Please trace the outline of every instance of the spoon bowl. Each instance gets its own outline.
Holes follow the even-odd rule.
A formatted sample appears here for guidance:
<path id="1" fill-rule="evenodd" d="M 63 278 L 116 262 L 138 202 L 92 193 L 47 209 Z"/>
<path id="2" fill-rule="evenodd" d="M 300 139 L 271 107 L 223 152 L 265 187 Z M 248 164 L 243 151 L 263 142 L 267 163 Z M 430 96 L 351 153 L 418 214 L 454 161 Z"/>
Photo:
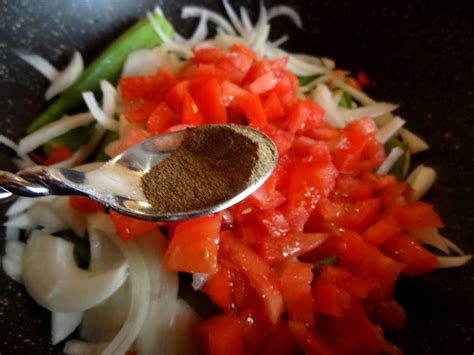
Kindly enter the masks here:
<path id="1" fill-rule="evenodd" d="M 264 134 L 250 127 L 241 127 L 251 131 L 273 147 L 274 155 L 269 168 L 263 171 L 254 182 L 230 198 L 208 207 L 182 212 L 172 212 L 155 209 L 147 200 L 142 191 L 141 184 L 141 179 L 152 168 L 171 155 L 179 147 L 185 136 L 187 130 L 177 131 L 155 136 L 136 145 L 110 160 L 99 168 L 89 171 L 83 171 L 76 169 L 35 166 L 21 171 L 16 175 L 6 172 L 0 172 L 0 183 L 2 196 L 6 199 L 13 194 L 30 197 L 38 197 L 48 195 L 83 195 L 95 200 L 116 211 L 135 218 L 151 221 L 173 221 L 198 217 L 212 214 L 227 208 L 243 200 L 259 188 L 271 174 L 275 167 L 278 157 L 274 143 Z"/>

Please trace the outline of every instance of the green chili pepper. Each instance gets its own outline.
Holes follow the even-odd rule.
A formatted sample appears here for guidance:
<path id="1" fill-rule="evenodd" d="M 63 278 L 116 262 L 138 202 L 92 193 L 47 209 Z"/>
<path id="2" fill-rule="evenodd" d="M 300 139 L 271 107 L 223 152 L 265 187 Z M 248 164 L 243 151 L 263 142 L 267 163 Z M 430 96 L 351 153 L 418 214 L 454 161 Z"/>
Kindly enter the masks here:
<path id="1" fill-rule="evenodd" d="M 306 85 L 312 81 L 313 80 L 319 77 L 321 75 L 313 75 L 311 76 L 298 76 L 299 84 L 302 86 Z"/>
<path id="2" fill-rule="evenodd" d="M 406 143 L 399 140 L 399 139 L 392 137 L 386 142 L 384 147 L 387 155 L 389 152 L 396 147 L 399 147 L 406 153 L 401 156 L 393 166 L 389 172 L 389 174 L 392 174 L 396 176 L 398 180 L 403 180 L 406 160 L 407 159 L 406 154 L 408 147 Z"/>
<path id="3" fill-rule="evenodd" d="M 55 150 L 53 149 L 60 145 L 64 145 L 72 152 L 77 151 L 81 146 L 89 141 L 93 134 L 95 129 L 95 123 L 91 123 L 91 124 L 84 126 L 76 128 L 64 134 L 53 139 L 47 143 L 42 146 L 46 151 L 51 150 Z"/>
<path id="4" fill-rule="evenodd" d="M 350 109 L 352 108 L 352 98 L 350 94 L 344 91 L 339 102 L 339 106 L 342 107 Z"/>
<path id="5" fill-rule="evenodd" d="M 127 31 L 114 42 L 88 67 L 74 84 L 70 87 L 53 103 L 39 116 L 29 125 L 26 132 L 30 133 L 51 122 L 61 117 L 65 114 L 82 106 L 83 105 L 82 92 L 87 91 L 99 92 L 100 84 L 100 80 L 105 79 L 111 82 L 115 82 L 118 78 L 121 72 L 123 64 L 128 54 L 133 51 L 142 48 L 151 48 L 161 44 L 161 40 L 154 30 L 148 19 L 144 18 Z M 169 36 L 173 36 L 173 29 L 166 19 L 158 15 L 154 15 L 154 18 L 165 34 Z"/>

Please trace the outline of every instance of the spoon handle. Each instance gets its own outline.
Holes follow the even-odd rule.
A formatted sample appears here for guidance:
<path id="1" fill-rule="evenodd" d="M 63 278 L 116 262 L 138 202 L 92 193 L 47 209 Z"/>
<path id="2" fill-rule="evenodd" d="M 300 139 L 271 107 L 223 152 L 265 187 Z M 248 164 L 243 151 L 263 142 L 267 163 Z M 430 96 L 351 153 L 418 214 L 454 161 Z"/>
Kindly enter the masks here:
<path id="1" fill-rule="evenodd" d="M 16 174 L 5 171 L 0 171 L 0 202 L 4 202 L 12 199 L 15 195 L 34 198 L 49 195 L 66 195 L 71 194 L 71 190 L 66 187 L 63 183 L 51 174 L 54 170 L 52 168 L 41 166 L 37 166 L 25 169 Z"/>

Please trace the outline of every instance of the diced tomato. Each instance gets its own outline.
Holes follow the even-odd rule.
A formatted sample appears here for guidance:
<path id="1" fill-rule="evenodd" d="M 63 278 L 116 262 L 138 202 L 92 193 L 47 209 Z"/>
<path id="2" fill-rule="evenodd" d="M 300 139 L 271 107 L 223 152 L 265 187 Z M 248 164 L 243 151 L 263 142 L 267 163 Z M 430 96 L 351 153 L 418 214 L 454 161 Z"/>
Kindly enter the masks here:
<path id="1" fill-rule="evenodd" d="M 242 355 L 242 336 L 239 321 L 236 316 L 229 314 L 215 316 L 199 323 L 196 328 L 196 333 L 199 345 L 205 354 L 212 355 Z"/>
<path id="2" fill-rule="evenodd" d="M 282 73 L 286 71 L 285 68 L 288 61 L 288 57 L 283 57 L 273 60 L 265 60 L 255 61 L 249 71 L 245 79 L 246 82 L 252 82 L 264 75 L 270 72 Z"/>
<path id="3" fill-rule="evenodd" d="M 368 76 L 364 71 L 360 71 L 357 76 L 357 80 L 362 87 L 371 85 L 370 84 L 370 80 Z"/>
<path id="4" fill-rule="evenodd" d="M 274 88 L 278 83 L 280 79 L 280 73 L 276 73 L 273 71 L 269 71 L 256 79 L 249 84 L 249 91 L 254 94 L 260 95 Z"/>
<path id="5" fill-rule="evenodd" d="M 295 106 L 291 111 L 288 116 L 285 124 L 290 132 L 295 133 L 299 131 L 321 127 L 325 125 L 323 117 L 324 117 L 324 110 L 313 101 L 309 99 L 304 99 L 295 105 Z"/>
<path id="6" fill-rule="evenodd" d="M 203 291 L 206 292 L 213 302 L 221 308 L 225 310 L 230 310 L 232 306 L 232 293 L 231 286 L 230 271 L 228 267 L 223 264 L 216 273 L 209 278 L 204 286 Z"/>
<path id="7" fill-rule="evenodd" d="M 142 100 L 150 100 L 158 98 L 165 94 L 175 81 L 173 76 L 167 68 L 163 68 L 158 71 L 157 75 L 151 76 L 136 76 L 123 78 L 119 81 L 119 85 L 122 96 L 122 99 L 125 104 L 136 102 Z"/>
<path id="8" fill-rule="evenodd" d="M 313 277 L 312 265 L 299 262 L 288 264 L 280 278 L 282 293 L 288 313 L 289 319 L 294 321 L 303 323 L 313 329 L 315 323 L 314 320 L 311 290 L 311 285 Z"/>
<path id="9" fill-rule="evenodd" d="M 350 309 L 352 305 L 352 298 L 350 294 L 346 291 L 334 285 L 320 282 L 316 282 L 312 290 L 312 294 L 314 299 L 314 311 L 337 317 L 342 317 L 345 310 Z"/>
<path id="10" fill-rule="evenodd" d="M 348 175 L 342 175 L 342 174 L 337 177 L 336 186 L 337 190 L 342 192 L 345 195 L 352 201 L 357 201 L 366 200 L 375 197 L 376 192 L 373 184 L 368 181 L 365 181 L 360 178 L 353 177 Z"/>
<path id="11" fill-rule="evenodd" d="M 256 298 L 256 293 L 250 284 L 248 279 L 242 271 L 231 270 L 230 273 L 231 277 L 232 293 L 233 304 L 236 309 L 243 309 L 249 306 L 252 301 Z"/>
<path id="12" fill-rule="evenodd" d="M 285 113 L 283 106 L 281 104 L 280 100 L 274 91 L 262 101 L 264 111 L 266 116 L 269 121 L 276 120 L 280 119 L 284 117 Z"/>
<path id="13" fill-rule="evenodd" d="M 217 271 L 217 260 L 219 237 L 219 233 L 221 225 L 221 216 L 209 216 L 200 218 L 189 220 L 179 224 L 176 228 L 164 255 L 164 268 L 170 271 L 176 271 L 198 273 L 207 273 L 212 274 Z"/>
<path id="14" fill-rule="evenodd" d="M 366 143 L 361 153 L 361 160 L 368 162 L 369 170 L 376 168 L 385 160 L 386 156 L 385 152 L 384 145 L 380 143 L 374 138 L 369 138 Z"/>
<path id="15" fill-rule="evenodd" d="M 362 152 L 369 139 L 366 135 L 362 135 L 349 130 L 343 132 L 337 144 L 331 152 L 333 162 L 337 169 L 342 173 L 355 173 L 359 172 L 359 163 Z"/>
<path id="16" fill-rule="evenodd" d="M 123 138 L 121 138 L 114 150 L 114 156 L 122 153 L 129 148 L 133 146 L 142 142 L 150 137 L 150 133 L 144 130 L 139 128 L 133 127 L 127 132 Z"/>
<path id="17" fill-rule="evenodd" d="M 438 266 L 437 257 L 428 251 L 406 235 L 401 234 L 391 238 L 383 243 L 380 248 L 385 254 L 394 259 L 405 264 L 404 273 L 410 276 L 420 275 L 430 271 Z"/>
<path id="18" fill-rule="evenodd" d="M 344 129 L 346 131 L 350 131 L 357 134 L 362 135 L 369 136 L 373 136 L 378 130 L 377 126 L 375 122 L 371 117 L 367 116 L 366 116 L 359 119 L 348 124 Z"/>
<path id="19" fill-rule="evenodd" d="M 163 133 L 166 129 L 179 123 L 178 117 L 169 107 L 165 102 L 161 102 L 155 109 L 152 113 L 148 119 L 147 124 L 147 130 L 152 134 L 159 134 Z"/>
<path id="20" fill-rule="evenodd" d="M 74 209 L 80 212 L 87 214 L 92 214 L 96 212 L 103 211 L 104 208 L 103 205 L 87 197 L 81 196 L 72 196 L 70 197 L 69 198 L 69 206 Z"/>
<path id="21" fill-rule="evenodd" d="M 153 112 L 156 108 L 158 104 L 156 101 L 149 101 L 145 102 L 142 102 L 127 108 L 122 112 L 127 121 L 133 124 L 145 124 Z"/>
<path id="22" fill-rule="evenodd" d="M 276 190 L 276 185 L 277 179 L 276 175 L 271 175 L 267 180 L 262 186 L 249 197 L 257 206 L 263 209 L 268 209 L 277 207 L 284 202 L 285 198 L 280 192 Z"/>
<path id="23" fill-rule="evenodd" d="M 190 94 L 186 94 L 184 97 L 183 104 L 181 119 L 181 121 L 185 124 L 199 125 L 203 123 L 203 118 L 200 112 L 199 111 L 197 106 L 194 100 Z"/>
<path id="24" fill-rule="evenodd" d="M 401 331 L 405 326 L 407 321 L 407 317 L 405 312 L 401 305 L 391 298 L 390 300 L 385 300 L 381 302 L 371 303 L 366 305 L 366 309 L 368 314 L 371 321 L 384 327 L 395 331 Z"/>
<path id="25" fill-rule="evenodd" d="M 360 91 L 362 91 L 362 88 L 359 82 L 353 78 L 351 77 L 346 77 L 344 81 L 349 85 L 356 89 Z"/>
<path id="26" fill-rule="evenodd" d="M 168 105 L 174 112 L 179 112 L 182 108 L 183 102 L 186 95 L 189 94 L 189 81 L 183 80 L 173 86 L 165 95 L 164 100 Z"/>
<path id="27" fill-rule="evenodd" d="M 402 230 L 392 216 L 387 216 L 379 220 L 365 231 L 363 235 L 364 240 L 373 245 L 378 246 L 385 241 L 403 232 Z"/>
<path id="28" fill-rule="evenodd" d="M 190 128 L 193 128 L 197 126 L 190 124 L 179 124 L 170 127 L 166 129 L 163 133 L 175 132 L 183 130 Z"/>
<path id="29" fill-rule="evenodd" d="M 291 147 L 294 137 L 291 133 L 284 130 L 280 129 L 270 124 L 268 124 L 264 131 L 272 140 L 276 146 L 280 157 L 289 151 Z M 281 162 L 281 157 L 280 160 Z"/>
<path id="30" fill-rule="evenodd" d="M 327 265 L 322 267 L 321 271 L 318 274 L 318 283 L 332 284 L 348 292 L 353 296 L 359 298 L 366 298 L 369 292 L 372 288 L 368 282 L 364 280 L 353 275 L 340 267 L 336 266 Z"/>
<path id="31" fill-rule="evenodd" d="M 225 107 L 223 103 L 221 90 L 219 85 L 216 79 L 212 79 L 195 88 L 193 95 L 196 103 L 205 121 L 209 123 L 227 123 L 227 115 Z"/>
<path id="32" fill-rule="evenodd" d="M 291 331 L 286 321 L 281 321 L 275 330 L 272 330 L 266 337 L 260 353 L 263 355 L 296 355 L 300 353 L 298 346 L 294 339 Z"/>
<path id="33" fill-rule="evenodd" d="M 235 268 L 243 272 L 261 299 L 265 310 L 266 317 L 272 325 L 277 323 L 283 311 L 283 299 L 279 287 L 279 282 L 273 270 L 251 249 L 239 240 L 229 231 L 221 232 L 220 253 L 220 257 L 228 262 Z"/>
<path id="34" fill-rule="evenodd" d="M 238 104 L 239 108 L 245 116 L 249 124 L 250 125 L 257 128 L 264 128 L 267 124 L 267 119 L 259 96 L 249 94 L 242 97 L 238 100 Z"/>
<path id="35" fill-rule="evenodd" d="M 393 214 L 400 226 L 406 229 L 425 228 L 439 228 L 444 226 L 438 214 L 434 211 L 433 206 L 425 202 L 419 201 L 415 201 L 402 205 L 397 205 L 392 209 Z"/>
<path id="36" fill-rule="evenodd" d="M 62 144 L 61 144 L 59 145 L 58 145 L 53 149 L 47 152 L 47 157 L 41 163 L 44 165 L 51 165 L 56 164 L 70 158 L 72 156 L 72 152 L 70 150 L 66 145 Z"/>
<path id="37" fill-rule="evenodd" d="M 130 241 L 135 236 L 139 235 L 156 230 L 158 223 L 139 220 L 131 217 L 126 216 L 111 210 L 110 212 L 110 216 L 115 226 L 116 230 L 118 236 L 125 241 Z"/>
<path id="38" fill-rule="evenodd" d="M 302 348 L 305 354 L 318 355 L 330 355 L 334 354 L 330 349 L 326 343 L 318 336 L 313 333 L 306 325 L 300 322 L 290 320 L 288 323 L 294 337 L 299 346 Z"/>
<path id="39" fill-rule="evenodd" d="M 238 313 L 241 329 L 243 341 L 243 347 L 246 352 L 255 354 L 261 346 L 264 340 L 265 334 L 268 328 L 265 323 L 266 323 L 262 316 L 262 312 L 261 303 L 254 301 L 245 308 Z"/>

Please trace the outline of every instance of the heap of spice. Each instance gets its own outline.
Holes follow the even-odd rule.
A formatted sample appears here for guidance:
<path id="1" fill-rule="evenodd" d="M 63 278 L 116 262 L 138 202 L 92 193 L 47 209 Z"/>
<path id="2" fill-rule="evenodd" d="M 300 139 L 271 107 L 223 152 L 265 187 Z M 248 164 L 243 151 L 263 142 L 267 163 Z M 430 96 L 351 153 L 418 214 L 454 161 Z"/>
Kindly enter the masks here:
<path id="1" fill-rule="evenodd" d="M 270 171 L 276 159 L 277 153 L 272 143 L 262 137 L 260 132 L 239 125 L 208 125 L 186 130 L 183 140 L 174 153 L 153 167 L 141 179 L 143 193 L 150 203 L 156 210 L 176 213 L 204 209 L 220 203 L 231 198 L 257 182 L 266 172 Z"/>

